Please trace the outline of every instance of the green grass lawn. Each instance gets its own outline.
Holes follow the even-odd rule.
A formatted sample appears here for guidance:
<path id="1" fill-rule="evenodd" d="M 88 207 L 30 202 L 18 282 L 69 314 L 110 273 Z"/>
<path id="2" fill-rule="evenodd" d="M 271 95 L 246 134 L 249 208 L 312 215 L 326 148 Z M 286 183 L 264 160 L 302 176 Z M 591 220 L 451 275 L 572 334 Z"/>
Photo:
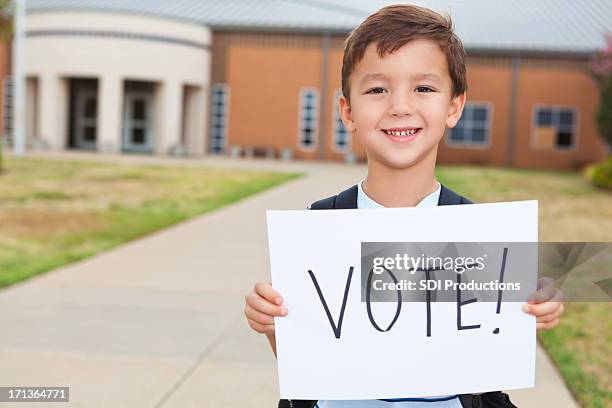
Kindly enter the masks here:
<path id="1" fill-rule="evenodd" d="M 441 167 L 438 172 L 438 179 L 477 202 L 488 202 L 539 199 L 540 241 L 593 241 L 612 242 L 612 193 L 595 188 L 578 174 L 566 172 L 551 172 L 471 167 Z M 553 330 L 539 333 L 538 337 L 557 366 L 578 402 L 582 407 L 612 407 L 612 303 L 589 303 L 565 302 L 566 309 L 560 325 Z"/>
<path id="2" fill-rule="evenodd" d="M 204 168 L 123 165 L 73 161 L 62 161 L 26 158 L 22 159 L 6 159 L 0 178 L 0 288 L 65 264 L 78 260 L 197 215 L 208 212 L 299 176 L 299 174 L 289 174 L 220 170 Z"/>

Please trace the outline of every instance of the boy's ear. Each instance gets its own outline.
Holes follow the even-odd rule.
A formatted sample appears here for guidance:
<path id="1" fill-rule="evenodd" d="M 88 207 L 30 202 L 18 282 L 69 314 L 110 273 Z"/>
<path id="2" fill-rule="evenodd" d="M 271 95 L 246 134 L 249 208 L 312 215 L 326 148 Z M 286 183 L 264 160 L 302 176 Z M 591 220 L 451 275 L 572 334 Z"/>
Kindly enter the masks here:
<path id="1" fill-rule="evenodd" d="M 341 94 L 339 101 L 338 107 L 340 116 L 344 125 L 344 126 L 349 133 L 354 133 L 356 129 L 355 123 L 352 118 L 352 109 L 349 103 L 345 97 Z"/>
<path id="2" fill-rule="evenodd" d="M 465 105 L 466 97 L 466 92 L 462 93 L 462 94 L 452 98 L 446 120 L 446 124 L 448 128 L 452 128 L 456 126 L 460 118 Z"/>

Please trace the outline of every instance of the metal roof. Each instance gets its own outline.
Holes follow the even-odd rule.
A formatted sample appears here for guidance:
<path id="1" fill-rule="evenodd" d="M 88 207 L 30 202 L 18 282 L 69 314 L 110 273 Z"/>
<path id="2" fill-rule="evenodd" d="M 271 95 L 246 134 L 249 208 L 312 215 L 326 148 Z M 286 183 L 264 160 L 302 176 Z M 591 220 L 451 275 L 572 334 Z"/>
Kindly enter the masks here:
<path id="1" fill-rule="evenodd" d="M 418 0 L 410 3 L 421 5 L 452 16 L 458 33 L 468 50 L 540 52 L 557 53 L 588 53 L 605 46 L 604 33 L 612 33 L 612 0 L 511 0 Z M 209 26 L 213 29 L 347 33 L 360 23 L 364 18 L 381 7 L 399 2 L 382 0 L 27 0 L 28 13 L 49 11 L 88 10 L 137 13 L 187 21 Z"/>

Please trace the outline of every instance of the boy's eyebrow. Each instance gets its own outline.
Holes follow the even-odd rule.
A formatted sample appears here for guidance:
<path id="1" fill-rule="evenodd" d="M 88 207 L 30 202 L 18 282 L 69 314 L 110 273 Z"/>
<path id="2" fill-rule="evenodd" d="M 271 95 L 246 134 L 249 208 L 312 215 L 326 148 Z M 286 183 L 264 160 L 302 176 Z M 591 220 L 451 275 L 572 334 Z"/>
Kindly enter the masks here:
<path id="1" fill-rule="evenodd" d="M 426 73 L 422 74 L 418 74 L 413 76 L 414 79 L 422 80 L 423 79 L 428 79 L 437 82 L 441 82 L 440 78 L 435 74 L 431 73 Z"/>
<path id="2" fill-rule="evenodd" d="M 360 84 L 361 85 L 362 85 L 370 81 L 378 79 L 385 79 L 387 78 L 386 75 L 385 75 L 381 73 L 368 73 L 361 79 Z"/>
<path id="3" fill-rule="evenodd" d="M 420 74 L 412 75 L 412 79 L 419 80 L 431 80 L 438 83 L 442 82 L 439 77 L 435 74 L 431 73 L 424 73 Z M 387 79 L 387 76 L 381 73 L 368 73 L 361 79 L 360 84 L 361 85 L 373 80 L 380 79 Z"/>

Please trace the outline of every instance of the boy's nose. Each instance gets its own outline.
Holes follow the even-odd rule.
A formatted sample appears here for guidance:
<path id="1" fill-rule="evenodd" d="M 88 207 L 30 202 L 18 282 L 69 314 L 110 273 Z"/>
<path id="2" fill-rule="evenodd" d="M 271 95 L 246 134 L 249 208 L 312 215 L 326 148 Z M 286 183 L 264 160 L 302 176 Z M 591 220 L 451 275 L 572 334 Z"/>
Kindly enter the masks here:
<path id="1" fill-rule="evenodd" d="M 414 110 L 409 97 L 405 95 L 397 95 L 391 100 L 391 104 L 389 108 L 389 114 L 393 116 L 399 116 L 412 115 L 414 112 Z"/>

